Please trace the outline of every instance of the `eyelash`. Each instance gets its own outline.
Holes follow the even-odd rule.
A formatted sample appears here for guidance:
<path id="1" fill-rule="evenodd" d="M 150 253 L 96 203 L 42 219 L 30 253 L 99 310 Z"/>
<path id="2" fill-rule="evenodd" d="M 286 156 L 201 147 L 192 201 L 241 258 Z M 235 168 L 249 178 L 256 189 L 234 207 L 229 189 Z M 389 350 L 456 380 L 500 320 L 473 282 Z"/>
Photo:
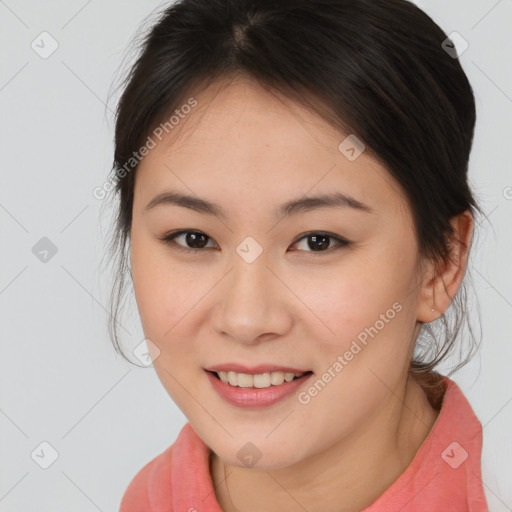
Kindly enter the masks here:
<path id="1" fill-rule="evenodd" d="M 187 248 L 178 244 L 174 240 L 175 238 L 183 234 L 192 233 L 205 235 L 209 240 L 213 239 L 204 233 L 205 232 L 194 230 L 177 230 L 169 233 L 162 237 L 157 238 L 167 245 L 172 246 L 173 250 L 177 250 L 184 253 L 198 253 L 205 250 L 205 248 L 199 249 Z M 302 235 L 291 245 L 294 245 L 305 238 L 312 235 L 322 235 L 339 243 L 338 247 L 332 247 L 326 250 L 320 251 L 294 251 L 297 252 L 309 252 L 316 255 L 330 253 L 334 250 L 348 247 L 353 243 L 345 239 L 327 232 L 319 231 L 312 231 Z M 207 249 L 212 249 L 211 247 Z"/>

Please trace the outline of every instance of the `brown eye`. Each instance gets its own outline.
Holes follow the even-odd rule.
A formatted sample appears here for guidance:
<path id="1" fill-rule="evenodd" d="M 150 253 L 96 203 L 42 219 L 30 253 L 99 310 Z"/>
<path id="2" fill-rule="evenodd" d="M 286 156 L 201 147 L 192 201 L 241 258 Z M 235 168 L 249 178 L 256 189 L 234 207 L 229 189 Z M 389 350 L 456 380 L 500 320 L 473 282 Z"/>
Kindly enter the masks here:
<path id="1" fill-rule="evenodd" d="M 212 240 L 205 233 L 193 230 L 182 230 L 170 233 L 160 239 L 165 243 L 174 246 L 179 250 L 187 252 L 199 251 L 207 246 L 208 240 Z M 176 239 L 182 237 L 182 243 L 176 242 Z"/>
<path id="2" fill-rule="evenodd" d="M 307 240 L 307 244 L 306 247 L 310 250 L 304 249 L 298 249 L 307 252 L 315 252 L 319 253 L 331 251 L 329 250 L 337 248 L 331 246 L 331 241 L 335 241 L 338 245 L 337 247 L 344 247 L 349 246 L 350 242 L 340 237 L 328 233 L 320 232 L 311 232 L 303 236 L 294 243 L 295 246 L 302 240 Z"/>

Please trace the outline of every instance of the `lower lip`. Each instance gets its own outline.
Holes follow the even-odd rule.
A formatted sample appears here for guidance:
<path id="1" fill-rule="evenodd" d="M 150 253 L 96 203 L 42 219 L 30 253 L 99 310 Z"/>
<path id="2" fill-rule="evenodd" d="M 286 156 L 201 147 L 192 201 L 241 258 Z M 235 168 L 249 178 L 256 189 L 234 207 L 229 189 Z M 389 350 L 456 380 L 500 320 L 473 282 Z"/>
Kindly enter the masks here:
<path id="1" fill-rule="evenodd" d="M 292 394 L 308 380 L 314 374 L 310 373 L 306 374 L 299 378 L 276 386 L 272 385 L 267 388 L 243 388 L 225 383 L 216 377 L 214 373 L 206 371 L 208 377 L 213 387 L 218 394 L 229 403 L 238 407 L 246 408 L 263 407 L 271 405 L 279 401 Z"/>

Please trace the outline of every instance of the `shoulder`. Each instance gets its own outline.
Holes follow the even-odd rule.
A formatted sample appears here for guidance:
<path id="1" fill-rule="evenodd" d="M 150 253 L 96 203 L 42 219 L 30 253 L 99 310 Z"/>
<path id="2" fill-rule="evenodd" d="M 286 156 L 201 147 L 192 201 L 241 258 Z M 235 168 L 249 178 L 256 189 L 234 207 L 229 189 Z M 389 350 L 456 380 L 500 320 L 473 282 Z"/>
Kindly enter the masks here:
<path id="1" fill-rule="evenodd" d="M 122 498 L 119 512 L 171 512 L 176 509 L 181 511 L 184 494 L 196 493 L 199 484 L 208 486 L 208 448 L 196 434 L 188 421 L 183 427 L 174 443 L 144 466 L 133 478 L 129 484 Z"/>
<path id="2" fill-rule="evenodd" d="M 119 512 L 139 512 L 142 510 L 151 510 L 152 501 L 154 497 L 150 491 L 151 488 L 155 486 L 155 480 L 162 478 L 162 473 L 165 473 L 165 477 L 169 479 L 170 485 L 170 466 L 173 444 L 170 447 L 146 464 L 132 479 L 123 495 L 120 507 Z M 171 485 L 166 488 L 170 491 Z"/>

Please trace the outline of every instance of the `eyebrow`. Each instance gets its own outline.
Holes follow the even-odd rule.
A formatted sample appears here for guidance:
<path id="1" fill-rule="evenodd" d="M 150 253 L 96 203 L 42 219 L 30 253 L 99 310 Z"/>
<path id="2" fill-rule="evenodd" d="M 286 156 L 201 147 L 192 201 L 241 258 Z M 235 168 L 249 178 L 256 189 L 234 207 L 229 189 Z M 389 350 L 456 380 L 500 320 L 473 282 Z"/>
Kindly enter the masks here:
<path id="1" fill-rule="evenodd" d="M 306 196 L 291 200 L 280 206 L 276 211 L 276 216 L 283 217 L 294 215 L 321 208 L 330 207 L 340 207 L 349 208 L 359 211 L 369 213 L 375 213 L 371 208 L 353 197 L 340 192 L 328 194 L 319 194 L 310 196 Z M 224 209 L 217 204 L 201 198 L 187 195 L 178 192 L 170 191 L 156 195 L 145 207 L 144 212 L 148 211 L 160 205 L 174 205 L 188 208 L 197 212 L 214 216 L 227 221 L 228 216 Z"/>

